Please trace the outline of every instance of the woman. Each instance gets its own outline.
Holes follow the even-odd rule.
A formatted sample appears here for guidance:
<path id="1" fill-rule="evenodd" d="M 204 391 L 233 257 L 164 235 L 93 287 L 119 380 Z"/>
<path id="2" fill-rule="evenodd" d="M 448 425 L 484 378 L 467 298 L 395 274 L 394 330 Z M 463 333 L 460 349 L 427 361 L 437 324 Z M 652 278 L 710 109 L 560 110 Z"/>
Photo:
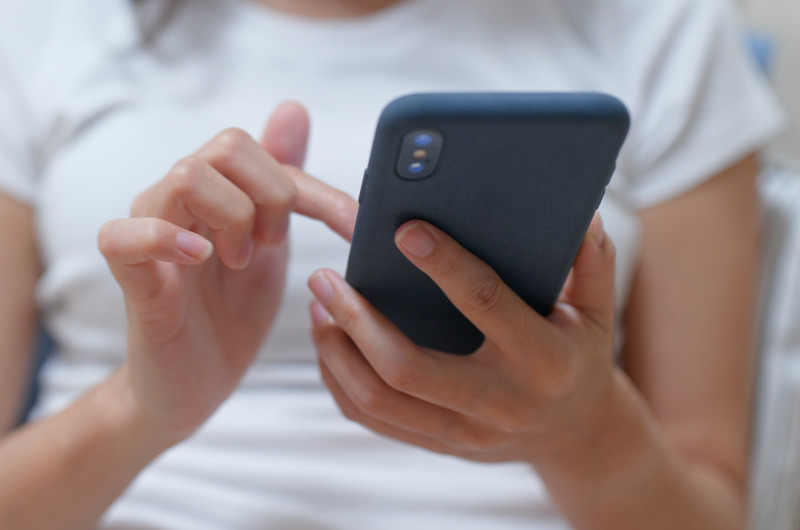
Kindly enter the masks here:
<path id="1" fill-rule="evenodd" d="M 38 306 L 59 348 L 43 373 L 43 394 L 33 422 L 6 435 L 0 444 L 0 527 L 25 528 L 104 526 L 111 528 L 409 528 L 744 528 L 753 302 L 757 247 L 756 151 L 777 128 L 777 112 L 740 47 L 736 21 L 722 0 L 544 2 L 415 0 L 151 2 L 39 1 L 3 5 L 2 157 L 0 349 L 3 426 L 9 430 L 21 399 Z M 347 247 L 353 224 L 356 194 L 375 118 L 383 105 L 398 94 L 424 90 L 596 90 L 617 94 L 630 108 L 634 122 L 599 217 L 592 223 L 556 312 L 545 320 L 522 305 L 485 266 L 432 226 L 412 221 L 397 232 L 397 244 L 410 260 L 433 278 L 489 338 L 469 359 L 418 350 L 370 309 L 340 278 Z M 313 333 L 320 369 L 307 331 L 308 277 Z M 340 419 L 336 405 L 368 429 Z M 277 107 L 258 143 L 263 117 Z M 315 127 L 304 170 L 311 115 Z"/>

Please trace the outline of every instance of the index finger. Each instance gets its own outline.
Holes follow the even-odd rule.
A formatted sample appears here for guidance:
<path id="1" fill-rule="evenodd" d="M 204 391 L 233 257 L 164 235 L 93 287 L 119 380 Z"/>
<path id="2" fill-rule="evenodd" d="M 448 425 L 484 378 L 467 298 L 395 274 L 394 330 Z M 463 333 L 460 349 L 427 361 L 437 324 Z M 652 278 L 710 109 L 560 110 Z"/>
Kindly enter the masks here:
<path id="1" fill-rule="evenodd" d="M 411 221 L 400 227 L 396 235 L 397 246 L 410 261 L 433 280 L 456 307 L 481 331 L 502 349 L 518 347 L 523 336 L 527 341 L 533 336 L 540 336 L 545 332 L 544 319 L 507 286 L 492 268 L 462 247 L 454 240 L 439 229 L 420 221 Z"/>
<path id="2" fill-rule="evenodd" d="M 346 240 L 351 242 L 358 208 L 358 202 L 348 194 L 329 185 L 311 176 L 294 166 L 284 165 L 285 170 L 293 177 L 298 193 L 294 206 L 295 212 L 323 222 Z"/>
<path id="3" fill-rule="evenodd" d="M 222 175 L 245 193 L 255 206 L 254 238 L 265 245 L 276 244 L 283 240 L 288 226 L 288 215 L 292 211 L 297 192 L 295 184 L 283 169 L 282 165 L 248 134 L 240 129 L 230 128 L 216 135 L 213 139 L 198 149 L 195 155 L 206 161 Z"/>

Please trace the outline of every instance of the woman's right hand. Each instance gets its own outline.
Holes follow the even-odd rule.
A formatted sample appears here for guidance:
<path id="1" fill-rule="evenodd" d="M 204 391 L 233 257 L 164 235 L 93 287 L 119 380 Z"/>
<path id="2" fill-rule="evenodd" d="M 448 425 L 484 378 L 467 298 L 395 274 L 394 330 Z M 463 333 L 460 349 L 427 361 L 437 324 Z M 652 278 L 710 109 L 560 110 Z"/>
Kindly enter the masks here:
<path id="1" fill-rule="evenodd" d="M 235 388 L 263 342 L 276 315 L 281 298 L 287 263 L 287 233 L 292 210 L 324 221 L 345 238 L 351 238 L 357 207 L 356 200 L 301 172 L 309 128 L 307 112 L 297 104 L 287 103 L 275 109 L 260 143 L 236 128 L 223 131 L 191 156 L 178 162 L 163 179 L 142 193 L 133 204 L 131 218 L 111 221 L 100 230 L 99 247 L 124 293 L 128 323 L 128 358 L 114 379 L 122 385 L 134 413 L 173 443 L 182 440 L 200 426 Z"/>

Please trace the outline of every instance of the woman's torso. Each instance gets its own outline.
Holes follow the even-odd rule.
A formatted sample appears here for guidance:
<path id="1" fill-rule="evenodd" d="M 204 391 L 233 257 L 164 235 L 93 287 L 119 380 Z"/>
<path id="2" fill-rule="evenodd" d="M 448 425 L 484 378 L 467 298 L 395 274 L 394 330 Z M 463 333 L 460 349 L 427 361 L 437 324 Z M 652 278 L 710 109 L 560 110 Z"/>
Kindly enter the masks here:
<path id="1" fill-rule="evenodd" d="M 45 161 L 36 188 L 37 221 L 46 268 L 38 293 L 47 326 L 59 348 L 45 369 L 39 415 L 53 413 L 110 372 L 125 356 L 125 318 L 121 294 L 95 246 L 97 231 L 106 220 L 126 216 L 134 196 L 164 175 L 172 164 L 227 127 L 237 126 L 258 137 L 272 108 L 285 99 L 298 100 L 310 110 L 312 129 L 306 171 L 356 196 L 377 117 L 385 103 L 400 94 L 417 91 L 486 90 L 594 90 L 614 93 L 629 105 L 635 123 L 644 99 L 641 84 L 623 76 L 612 51 L 621 45 L 593 25 L 596 2 L 501 2 L 413 0 L 356 21 L 310 21 L 271 12 L 241 0 L 185 2 L 148 48 L 129 47 L 136 35 L 124 1 L 101 23 L 82 20 L 94 33 L 72 42 L 74 49 L 50 49 L 44 56 L 40 89 L 53 88 L 37 109 L 39 122 L 48 125 L 41 147 Z M 144 472 L 107 516 L 107 527 L 232 528 L 406 528 L 410 527 L 515 528 L 565 528 L 532 470 L 520 464 L 480 465 L 436 455 L 375 436 L 343 419 L 319 379 L 309 333 L 307 277 L 320 266 L 344 271 L 348 246 L 320 223 L 296 216 L 292 219 L 290 272 L 282 311 L 266 344 L 239 389 L 195 437 L 169 452 Z M 638 228 L 628 177 L 617 173 L 601 207 L 606 227 L 618 247 L 617 298 L 624 302 L 635 266 Z M 62 65 L 65 54 L 84 58 Z M 633 157 L 629 146 L 621 159 Z"/>

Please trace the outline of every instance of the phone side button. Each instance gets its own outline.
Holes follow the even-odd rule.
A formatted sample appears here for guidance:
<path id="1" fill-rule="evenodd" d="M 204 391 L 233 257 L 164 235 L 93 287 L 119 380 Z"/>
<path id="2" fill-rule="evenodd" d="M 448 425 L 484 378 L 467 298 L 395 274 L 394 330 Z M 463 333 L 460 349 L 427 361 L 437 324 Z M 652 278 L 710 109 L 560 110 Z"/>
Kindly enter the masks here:
<path id="1" fill-rule="evenodd" d="M 368 170 L 365 170 L 364 173 L 358 199 L 358 203 L 361 205 L 364 194 L 367 183 L 368 177 Z"/>

